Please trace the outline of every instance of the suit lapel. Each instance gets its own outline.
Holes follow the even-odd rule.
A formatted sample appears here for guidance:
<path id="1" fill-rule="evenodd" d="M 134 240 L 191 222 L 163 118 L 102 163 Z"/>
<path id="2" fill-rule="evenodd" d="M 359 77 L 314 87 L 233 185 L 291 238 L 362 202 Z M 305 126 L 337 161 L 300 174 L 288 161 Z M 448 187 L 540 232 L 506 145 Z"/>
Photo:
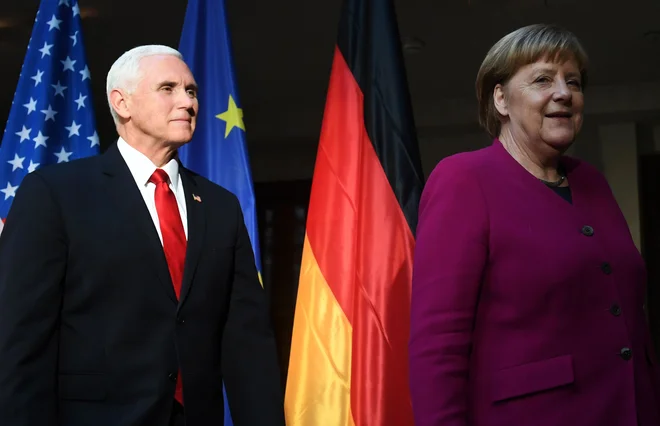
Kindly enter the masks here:
<path id="1" fill-rule="evenodd" d="M 163 249 L 151 216 L 146 206 L 143 198 L 129 169 L 115 144 L 113 144 L 103 156 L 103 172 L 107 179 L 106 191 L 113 202 L 112 206 L 115 210 L 116 217 L 114 219 L 129 226 L 134 226 L 144 237 L 136 240 L 140 243 L 144 243 L 148 248 L 144 251 L 150 254 L 148 260 L 153 268 L 164 290 L 173 302 L 177 302 Z"/>
<path id="2" fill-rule="evenodd" d="M 179 173 L 183 184 L 186 202 L 188 229 L 188 239 L 179 307 L 180 308 L 185 301 L 190 291 L 192 284 L 195 271 L 202 251 L 206 226 L 203 200 L 204 196 L 199 194 L 199 190 L 195 181 L 195 176 L 180 164 Z"/>

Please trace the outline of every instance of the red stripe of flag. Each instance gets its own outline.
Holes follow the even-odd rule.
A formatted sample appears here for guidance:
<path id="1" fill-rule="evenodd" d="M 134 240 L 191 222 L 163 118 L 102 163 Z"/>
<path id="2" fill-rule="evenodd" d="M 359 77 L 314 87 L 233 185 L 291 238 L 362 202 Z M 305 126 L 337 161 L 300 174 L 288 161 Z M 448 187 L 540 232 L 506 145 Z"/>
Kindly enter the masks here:
<path id="1" fill-rule="evenodd" d="M 344 425 L 408 426 L 413 424 L 408 382 L 407 348 L 409 333 L 409 311 L 413 248 L 422 173 L 392 2 L 388 0 L 347 0 L 342 11 L 338 44 L 334 58 L 312 188 L 307 224 L 307 237 L 311 253 L 304 257 L 298 295 L 304 295 L 297 304 L 290 363 L 293 373 L 288 377 L 285 407 L 288 426 L 315 426 L 329 421 L 328 413 L 350 413 L 350 419 L 332 419 Z M 337 304 L 350 325 L 351 345 L 332 339 L 347 334 L 327 327 L 318 311 L 335 312 Z M 342 371 L 347 356 L 350 360 L 350 372 Z M 344 390 L 338 386 L 348 375 L 350 380 Z M 348 353 L 336 354 L 337 345 L 343 346 Z M 327 287 L 335 298 L 325 297 Z M 322 299 L 309 301 L 310 293 Z M 332 378 L 323 383 L 316 376 Z"/>

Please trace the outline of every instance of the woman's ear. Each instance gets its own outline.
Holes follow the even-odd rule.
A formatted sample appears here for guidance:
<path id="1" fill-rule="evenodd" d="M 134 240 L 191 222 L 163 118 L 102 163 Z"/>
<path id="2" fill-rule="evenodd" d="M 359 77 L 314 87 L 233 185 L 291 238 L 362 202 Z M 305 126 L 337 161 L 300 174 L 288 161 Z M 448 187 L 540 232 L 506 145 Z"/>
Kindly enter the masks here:
<path id="1" fill-rule="evenodd" d="M 496 109 L 501 116 L 508 116 L 508 108 L 506 95 L 504 86 L 501 84 L 497 84 L 493 91 L 493 97 L 494 105 Z"/>

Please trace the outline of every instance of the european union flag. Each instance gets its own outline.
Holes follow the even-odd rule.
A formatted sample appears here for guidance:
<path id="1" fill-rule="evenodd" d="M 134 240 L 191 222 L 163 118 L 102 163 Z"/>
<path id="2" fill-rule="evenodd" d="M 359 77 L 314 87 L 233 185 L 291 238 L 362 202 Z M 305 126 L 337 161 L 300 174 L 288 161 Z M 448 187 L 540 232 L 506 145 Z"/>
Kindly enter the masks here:
<path id="1" fill-rule="evenodd" d="M 75 159 L 98 154 L 100 145 L 95 125 L 90 86 L 90 72 L 86 64 L 79 7 L 75 0 L 42 0 L 39 8 L 0 148 L 0 232 L 17 190 L 26 174 L 48 164 L 65 162 Z"/>
<path id="2" fill-rule="evenodd" d="M 223 0 L 189 0 L 180 41 L 179 49 L 192 72 L 200 88 L 199 96 L 200 110 L 193 140 L 179 150 L 179 158 L 185 166 L 234 193 L 239 199 L 254 252 L 256 265 L 261 279 L 261 265 L 258 233 L 253 186 L 246 144 L 243 115 L 236 85 L 231 48 L 231 42 L 226 20 Z M 225 426 L 233 425 L 225 396 Z"/>

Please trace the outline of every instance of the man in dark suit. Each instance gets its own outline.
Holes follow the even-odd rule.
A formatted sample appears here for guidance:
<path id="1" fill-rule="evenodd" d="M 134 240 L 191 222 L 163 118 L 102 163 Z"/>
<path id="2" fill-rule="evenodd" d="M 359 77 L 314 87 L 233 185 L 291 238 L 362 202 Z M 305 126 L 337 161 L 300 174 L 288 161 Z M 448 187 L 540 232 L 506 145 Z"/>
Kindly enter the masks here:
<path id="1" fill-rule="evenodd" d="M 275 345 L 266 297 L 258 280 L 252 249 L 237 199 L 231 193 L 184 168 L 177 160 L 176 149 L 192 139 L 198 108 L 195 80 L 177 51 L 163 46 L 141 46 L 122 55 L 111 68 L 107 82 L 108 99 L 120 138 L 105 154 L 37 170 L 24 178 L 0 236 L 0 424 L 10 426 L 206 426 L 223 424 L 223 381 L 235 425 L 284 426 L 283 400 Z"/>

